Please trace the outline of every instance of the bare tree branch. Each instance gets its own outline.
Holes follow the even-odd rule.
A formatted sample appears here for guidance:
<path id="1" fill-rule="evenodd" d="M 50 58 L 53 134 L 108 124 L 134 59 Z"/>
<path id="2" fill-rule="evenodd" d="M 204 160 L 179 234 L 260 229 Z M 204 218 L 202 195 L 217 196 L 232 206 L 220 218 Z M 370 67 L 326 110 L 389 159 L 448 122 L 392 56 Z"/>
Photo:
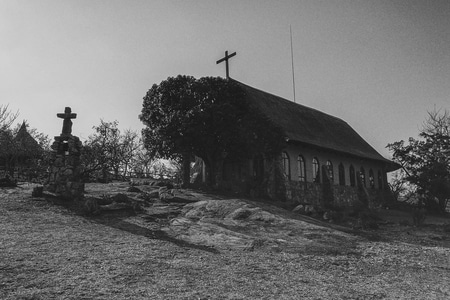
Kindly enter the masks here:
<path id="1" fill-rule="evenodd" d="M 9 129 L 12 124 L 17 118 L 19 114 L 19 111 L 18 111 L 14 113 L 9 110 L 9 104 L 5 105 L 0 105 L 0 130 L 5 130 Z"/>

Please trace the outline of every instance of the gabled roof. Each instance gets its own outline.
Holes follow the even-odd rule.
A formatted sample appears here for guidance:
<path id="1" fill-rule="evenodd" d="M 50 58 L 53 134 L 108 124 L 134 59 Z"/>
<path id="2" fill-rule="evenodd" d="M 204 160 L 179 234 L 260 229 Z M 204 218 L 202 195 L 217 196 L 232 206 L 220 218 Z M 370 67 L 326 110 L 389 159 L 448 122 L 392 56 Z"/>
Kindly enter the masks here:
<path id="1" fill-rule="evenodd" d="M 370 159 L 392 164 L 393 163 L 382 156 L 371 146 L 352 128 L 344 121 L 338 118 L 319 111 L 293 102 L 249 86 L 235 80 L 231 79 L 243 89 L 251 106 L 259 110 L 264 114 L 283 130 L 289 140 L 344 153 L 361 158 Z"/>
<path id="2" fill-rule="evenodd" d="M 22 154 L 27 153 L 28 155 L 33 156 L 39 155 L 42 150 L 41 146 L 38 143 L 30 134 L 27 130 L 25 122 L 23 122 L 15 137 L 14 136 L 14 140 L 18 145 L 19 149 L 17 150 Z"/>

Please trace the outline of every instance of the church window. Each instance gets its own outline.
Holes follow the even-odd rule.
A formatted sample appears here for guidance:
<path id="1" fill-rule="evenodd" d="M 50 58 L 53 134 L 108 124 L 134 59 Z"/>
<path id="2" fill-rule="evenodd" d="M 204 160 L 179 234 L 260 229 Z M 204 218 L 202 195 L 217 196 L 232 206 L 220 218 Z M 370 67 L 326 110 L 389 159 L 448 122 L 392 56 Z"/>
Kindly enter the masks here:
<path id="1" fill-rule="evenodd" d="M 290 179 L 290 160 L 288 154 L 286 152 L 282 152 L 282 161 L 283 171 L 287 178 Z"/>
<path id="2" fill-rule="evenodd" d="M 344 186 L 345 186 L 346 182 L 345 184 L 345 169 L 342 163 L 340 163 L 338 168 L 339 174 L 339 185 Z"/>
<path id="3" fill-rule="evenodd" d="M 312 172 L 313 178 L 313 182 L 320 183 L 320 166 L 319 162 L 317 158 L 313 158 L 312 164 L 312 168 L 313 174 Z"/>
<path id="4" fill-rule="evenodd" d="M 354 187 L 355 185 L 355 170 L 353 166 L 354 165 L 350 165 L 349 171 L 350 179 L 350 185 Z"/>
<path id="5" fill-rule="evenodd" d="M 362 185 L 362 186 L 366 187 L 366 183 L 365 170 L 362 166 L 360 169 L 359 175 L 360 177 L 360 181 Z"/>
<path id="6" fill-rule="evenodd" d="M 306 176 L 305 163 L 304 159 L 302 155 L 299 155 L 297 160 L 298 174 L 299 181 L 304 182 L 306 181 Z"/>
<path id="7" fill-rule="evenodd" d="M 370 188 L 374 189 L 375 187 L 375 183 L 373 170 L 371 168 L 369 171 L 369 182 Z"/>
<path id="8" fill-rule="evenodd" d="M 327 170 L 330 182 L 333 182 L 334 181 L 333 166 L 332 162 L 329 159 L 326 163 Z"/>
<path id="9" fill-rule="evenodd" d="M 378 188 L 381 189 L 383 188 L 383 185 L 382 174 L 380 170 L 378 170 Z"/>

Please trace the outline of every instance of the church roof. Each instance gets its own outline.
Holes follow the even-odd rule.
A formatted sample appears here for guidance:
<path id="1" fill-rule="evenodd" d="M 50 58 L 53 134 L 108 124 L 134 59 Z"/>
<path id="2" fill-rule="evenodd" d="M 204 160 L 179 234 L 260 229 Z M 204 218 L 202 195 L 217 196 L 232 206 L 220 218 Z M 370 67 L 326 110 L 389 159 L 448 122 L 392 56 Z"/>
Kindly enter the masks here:
<path id="1" fill-rule="evenodd" d="M 384 162 L 390 164 L 394 164 L 382 156 L 371 146 L 350 126 L 343 120 L 314 109 L 293 102 L 266 92 L 257 89 L 237 81 L 233 80 L 236 83 L 243 89 L 251 106 L 257 108 L 283 130 L 289 140 L 298 142 L 343 153 L 362 158 L 375 160 Z"/>

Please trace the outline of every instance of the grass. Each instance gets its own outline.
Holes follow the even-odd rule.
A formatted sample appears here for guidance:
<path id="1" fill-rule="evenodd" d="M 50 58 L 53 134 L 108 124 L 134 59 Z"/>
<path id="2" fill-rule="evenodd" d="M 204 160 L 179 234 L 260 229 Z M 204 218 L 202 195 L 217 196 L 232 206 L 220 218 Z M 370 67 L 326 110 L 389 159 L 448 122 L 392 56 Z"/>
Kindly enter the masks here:
<path id="1" fill-rule="evenodd" d="M 183 239 L 179 236 L 170 234 L 166 223 L 148 222 L 145 227 L 135 223 L 135 216 L 123 215 L 114 215 L 91 218 L 84 217 L 65 207 L 30 197 L 31 188 L 21 187 L 16 189 L 0 191 L 0 299 L 349 299 L 450 299 L 450 249 L 442 244 L 435 246 L 424 246 L 413 240 L 396 241 L 391 234 L 399 235 L 399 229 L 380 233 L 391 237 L 388 242 L 372 241 L 356 238 L 358 242 L 349 244 L 346 238 L 330 247 L 298 245 L 288 251 L 275 247 L 240 250 L 206 246 Z M 330 228 L 316 229 L 312 229 L 307 233 L 321 240 Z M 301 229 L 291 234 L 302 235 Z"/>

